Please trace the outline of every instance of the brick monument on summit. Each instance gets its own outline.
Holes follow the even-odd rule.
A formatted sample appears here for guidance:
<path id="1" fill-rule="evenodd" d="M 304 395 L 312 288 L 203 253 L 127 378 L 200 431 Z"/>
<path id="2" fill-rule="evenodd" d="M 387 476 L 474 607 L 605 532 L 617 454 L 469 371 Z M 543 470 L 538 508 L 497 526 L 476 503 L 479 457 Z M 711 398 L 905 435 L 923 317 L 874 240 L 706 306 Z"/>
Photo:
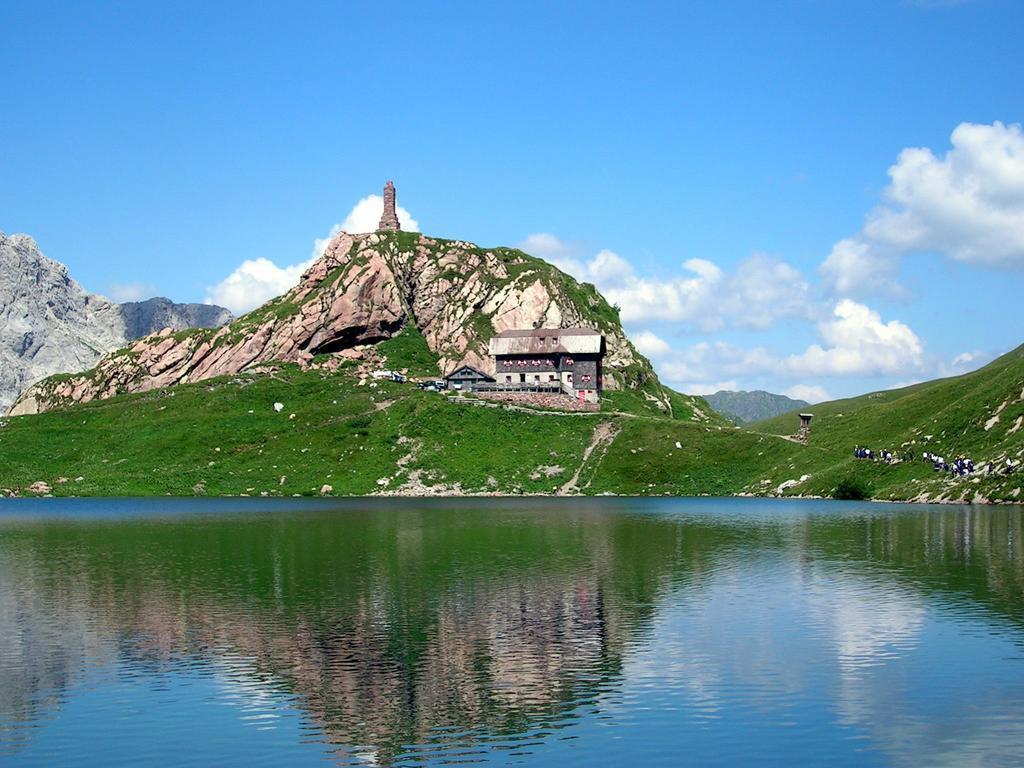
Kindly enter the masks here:
<path id="1" fill-rule="evenodd" d="M 385 185 L 383 193 L 384 201 L 384 209 L 379 224 L 378 230 L 400 230 L 400 225 L 396 214 L 395 205 L 396 198 L 394 185 L 392 181 L 388 180 Z"/>

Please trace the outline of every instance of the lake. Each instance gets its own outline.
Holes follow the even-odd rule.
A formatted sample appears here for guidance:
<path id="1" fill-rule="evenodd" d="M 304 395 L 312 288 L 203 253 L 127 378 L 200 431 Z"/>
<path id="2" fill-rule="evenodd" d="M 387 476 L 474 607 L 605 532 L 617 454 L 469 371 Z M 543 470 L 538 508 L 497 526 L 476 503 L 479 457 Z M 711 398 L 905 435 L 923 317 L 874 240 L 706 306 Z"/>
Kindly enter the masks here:
<path id="1" fill-rule="evenodd" d="M 0 764 L 7 766 L 213 765 L 272 766 L 559 765 L 1019 765 L 1024 763 L 1024 507 L 964 507 L 754 499 L 184 500 L 52 500 L 0 501 Z"/>

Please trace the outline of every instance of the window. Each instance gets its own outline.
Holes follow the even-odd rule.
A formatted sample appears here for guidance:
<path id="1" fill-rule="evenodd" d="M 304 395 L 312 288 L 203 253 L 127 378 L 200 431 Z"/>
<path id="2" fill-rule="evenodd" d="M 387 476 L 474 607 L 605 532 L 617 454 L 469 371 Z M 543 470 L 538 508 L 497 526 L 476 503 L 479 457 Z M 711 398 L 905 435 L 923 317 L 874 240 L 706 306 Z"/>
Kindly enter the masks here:
<path id="1" fill-rule="evenodd" d="M 534 381 L 536 382 L 540 382 L 540 376 L 538 375 L 534 375 Z"/>
<path id="2" fill-rule="evenodd" d="M 552 346 L 556 346 L 558 342 L 558 338 L 557 337 L 553 337 L 552 336 L 551 341 Z"/>
<path id="3" fill-rule="evenodd" d="M 526 381 L 526 375 L 524 374 L 520 374 L 520 383 L 525 383 Z"/>
<path id="4" fill-rule="evenodd" d="M 512 376 L 510 375 L 506 375 L 505 379 L 506 383 L 511 383 L 512 381 Z"/>

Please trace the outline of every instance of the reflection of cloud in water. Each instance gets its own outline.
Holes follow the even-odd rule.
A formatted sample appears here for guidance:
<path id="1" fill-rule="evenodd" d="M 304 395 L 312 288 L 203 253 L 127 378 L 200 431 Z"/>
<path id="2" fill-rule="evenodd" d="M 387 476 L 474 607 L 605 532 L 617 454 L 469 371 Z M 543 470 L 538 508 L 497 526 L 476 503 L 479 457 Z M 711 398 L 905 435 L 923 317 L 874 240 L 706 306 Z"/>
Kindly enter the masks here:
<path id="1" fill-rule="evenodd" d="M 815 578 L 804 587 L 808 613 L 821 636 L 833 647 L 841 674 L 847 680 L 857 679 L 862 672 L 912 651 L 918 642 L 925 623 L 926 611 L 922 595 L 894 580 L 870 579 L 856 573 L 844 573 L 841 566 L 817 567 Z"/>

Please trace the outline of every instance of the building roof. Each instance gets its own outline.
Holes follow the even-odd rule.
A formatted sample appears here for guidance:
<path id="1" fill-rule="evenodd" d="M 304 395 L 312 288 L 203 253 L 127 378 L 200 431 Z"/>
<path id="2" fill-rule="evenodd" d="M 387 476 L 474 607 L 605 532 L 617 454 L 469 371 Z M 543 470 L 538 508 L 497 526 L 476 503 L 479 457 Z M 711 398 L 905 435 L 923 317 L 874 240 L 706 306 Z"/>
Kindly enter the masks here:
<path id="1" fill-rule="evenodd" d="M 465 364 L 459 366 L 445 376 L 446 379 L 450 379 L 460 372 L 469 372 L 487 381 L 494 381 L 494 378 L 488 374 L 472 366 L 466 365 Z"/>
<path id="2" fill-rule="evenodd" d="M 492 337 L 489 346 L 489 351 L 492 356 L 503 355 L 547 354 L 555 353 L 574 354 L 600 354 L 603 350 L 603 336 L 598 331 L 588 328 L 543 328 L 539 329 L 512 330 L 504 331 Z"/>

